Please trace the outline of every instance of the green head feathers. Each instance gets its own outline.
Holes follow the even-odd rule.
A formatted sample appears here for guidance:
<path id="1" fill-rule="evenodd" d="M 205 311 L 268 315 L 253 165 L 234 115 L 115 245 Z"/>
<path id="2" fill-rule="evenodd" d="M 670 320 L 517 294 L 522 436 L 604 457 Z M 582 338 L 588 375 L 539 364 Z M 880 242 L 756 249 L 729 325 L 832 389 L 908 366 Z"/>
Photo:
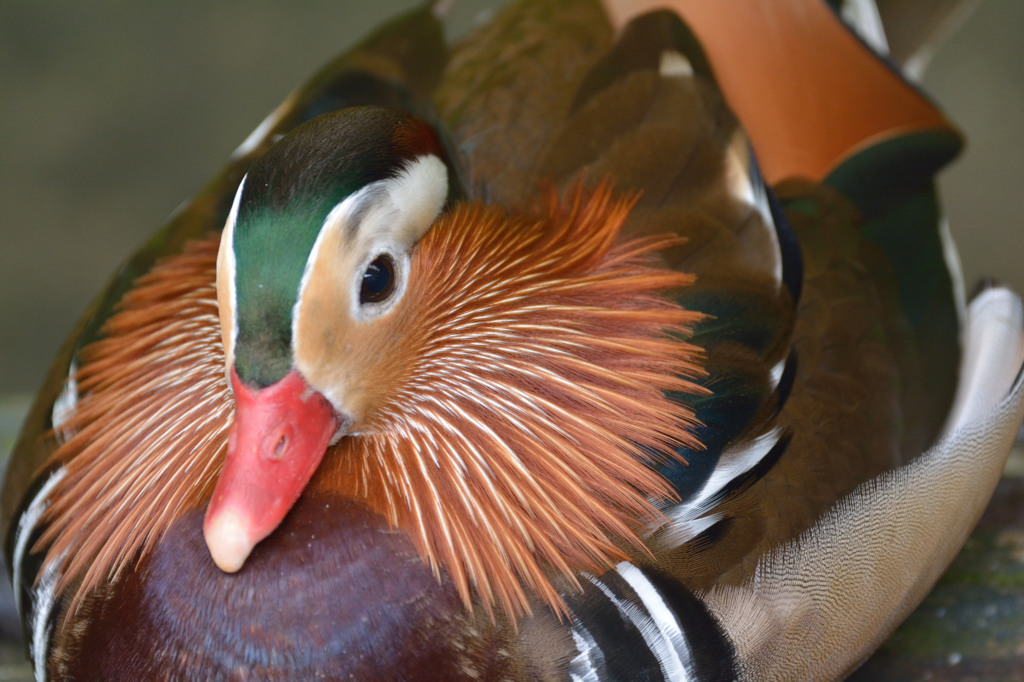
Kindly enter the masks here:
<path id="1" fill-rule="evenodd" d="M 427 124 L 405 113 L 379 107 L 354 107 L 321 116 L 294 129 L 253 165 L 240 186 L 226 229 L 231 251 L 231 272 L 218 272 L 218 277 L 230 277 L 233 303 L 232 340 L 235 369 L 243 382 L 260 388 L 282 379 L 292 366 L 292 331 L 293 313 L 310 256 L 329 215 L 337 209 L 346 211 L 347 230 L 358 230 L 359 216 L 381 198 L 382 183 L 395 182 L 421 157 L 445 158 L 438 137 Z"/>

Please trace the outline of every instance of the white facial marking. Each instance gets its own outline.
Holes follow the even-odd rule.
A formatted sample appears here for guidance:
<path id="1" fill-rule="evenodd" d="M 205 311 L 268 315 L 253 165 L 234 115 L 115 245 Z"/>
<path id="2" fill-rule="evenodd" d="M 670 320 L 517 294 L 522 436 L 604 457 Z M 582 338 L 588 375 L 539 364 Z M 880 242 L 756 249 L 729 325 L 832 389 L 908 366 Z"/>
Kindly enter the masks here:
<path id="1" fill-rule="evenodd" d="M 395 177 L 373 183 L 348 196 L 329 212 L 310 252 L 300 283 L 296 306 L 293 310 L 293 341 L 298 335 L 298 321 L 301 314 L 303 297 L 317 262 L 322 258 L 339 258 L 337 253 L 322 254 L 322 245 L 329 236 L 343 230 L 347 236 L 342 241 L 348 249 L 345 258 L 353 265 L 349 299 L 352 304 L 349 312 L 355 320 L 373 319 L 387 312 L 404 293 L 411 249 L 431 225 L 442 209 L 448 193 L 447 168 L 437 156 L 427 155 L 416 159 Z M 388 300 L 379 304 L 358 305 L 363 273 L 372 261 L 384 253 L 390 256 L 395 266 L 395 290 Z"/>
<path id="2" fill-rule="evenodd" d="M 403 216 L 404 240 L 411 244 L 418 240 L 441 211 L 448 194 L 448 174 L 446 166 L 436 155 L 425 155 L 414 160 L 395 178 L 384 181 L 384 185 L 393 205 L 397 207 Z"/>
<path id="3" fill-rule="evenodd" d="M 226 367 L 231 368 L 238 331 L 237 316 L 236 269 L 236 260 L 233 248 L 233 237 L 236 225 L 240 202 L 247 177 L 247 173 L 242 179 L 237 190 L 222 233 L 217 262 L 217 287 L 219 311 L 226 357 Z"/>
<path id="4" fill-rule="evenodd" d="M 343 413 L 347 410 L 339 401 L 347 388 L 339 385 L 317 385 L 316 381 L 328 367 L 321 351 L 323 339 L 303 337 L 304 330 L 315 336 L 313 332 L 324 329 L 324 322 L 315 316 L 324 314 L 325 306 L 342 306 L 337 315 L 346 315 L 355 323 L 371 321 L 390 312 L 406 292 L 412 249 L 441 212 L 448 195 L 448 175 L 446 165 L 437 156 L 425 155 L 410 162 L 394 177 L 372 183 L 351 194 L 332 208 L 326 217 L 307 259 L 292 316 L 292 349 L 298 370 Z M 371 263 L 384 254 L 391 259 L 394 281 L 390 293 L 380 301 L 364 302 L 359 299 L 364 274 Z M 341 380 L 335 378 L 321 383 L 334 384 Z"/>

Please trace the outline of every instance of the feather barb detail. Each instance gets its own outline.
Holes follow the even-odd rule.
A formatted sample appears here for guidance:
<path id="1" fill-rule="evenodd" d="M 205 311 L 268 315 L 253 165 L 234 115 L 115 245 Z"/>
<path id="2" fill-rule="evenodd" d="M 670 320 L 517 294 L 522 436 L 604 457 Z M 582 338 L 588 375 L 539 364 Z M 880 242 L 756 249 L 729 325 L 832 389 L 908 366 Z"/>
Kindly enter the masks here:
<path id="1" fill-rule="evenodd" d="M 700 393 L 701 352 L 684 340 L 701 315 L 675 305 L 670 292 L 692 283 L 692 276 L 657 267 L 657 251 L 679 242 L 673 235 L 622 242 L 620 235 L 635 199 L 614 196 L 608 183 L 588 191 L 578 186 L 564 202 L 551 190 L 543 200 L 515 214 L 477 204 L 458 205 L 427 232 L 413 256 L 410 290 L 396 312 L 402 330 L 389 334 L 380 355 L 389 358 L 389 395 L 364 434 L 343 439 L 325 459 L 320 484 L 364 498 L 395 526 L 406 530 L 435 570 L 445 570 L 469 607 L 475 600 L 490 612 L 496 605 L 514 615 L 531 610 L 532 595 L 562 613 L 565 608 L 551 580 L 609 568 L 624 556 L 623 545 L 645 554 L 638 532 L 659 519 L 658 502 L 674 498 L 672 488 L 652 467 L 657 461 L 675 458 L 677 446 L 700 447 L 691 433 L 696 418 L 679 396 Z"/>

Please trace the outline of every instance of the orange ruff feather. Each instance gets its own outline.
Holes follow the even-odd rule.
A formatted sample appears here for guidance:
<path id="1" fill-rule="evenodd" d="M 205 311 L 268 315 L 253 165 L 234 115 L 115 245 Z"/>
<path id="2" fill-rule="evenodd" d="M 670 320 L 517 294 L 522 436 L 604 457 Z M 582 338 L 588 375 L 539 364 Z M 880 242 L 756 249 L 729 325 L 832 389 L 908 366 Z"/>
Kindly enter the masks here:
<path id="1" fill-rule="evenodd" d="M 84 348 L 76 378 L 81 399 L 60 432 L 72 434 L 54 453 L 46 466 L 64 465 L 66 474 L 53 490 L 43 520 L 49 525 L 32 551 L 38 551 L 52 542 L 46 560 L 61 562 L 60 591 L 79 577 L 83 578 L 69 615 L 92 589 L 112 578 L 154 546 L 178 516 L 205 503 L 222 465 L 233 401 L 225 376 L 214 281 L 219 237 L 189 244 L 184 253 L 156 265 L 120 302 L 119 311 L 104 325 L 104 338 Z"/>
<path id="2" fill-rule="evenodd" d="M 610 536 L 644 549 L 636 533 L 659 517 L 655 505 L 672 495 L 670 487 L 650 466 L 652 457 L 673 458 L 675 445 L 698 446 L 688 430 L 695 420 L 692 411 L 664 394 L 699 392 L 691 380 L 699 374 L 699 350 L 679 339 L 701 316 L 671 303 L 663 294 L 691 283 L 693 277 L 653 266 L 653 253 L 679 241 L 671 236 L 614 245 L 634 201 L 613 199 L 604 185 L 586 197 L 580 189 L 564 207 L 552 191 L 548 203 L 514 217 L 497 208 L 463 204 L 437 222 L 416 247 L 406 295 L 392 313 L 402 322 L 380 351 L 390 366 L 381 370 L 390 392 L 365 432 L 343 439 L 321 464 L 322 485 L 361 498 L 409 535 L 432 565 L 445 568 L 468 607 L 472 589 L 487 610 L 497 603 L 513 615 L 529 609 L 528 591 L 560 611 L 564 607 L 550 581 L 552 571 L 571 578 L 573 570 L 603 570 L 624 556 Z"/>
<path id="3" fill-rule="evenodd" d="M 649 466 L 653 460 L 675 457 L 675 445 L 698 446 L 690 432 L 693 411 L 665 395 L 703 391 L 692 380 L 701 374 L 699 350 L 679 339 L 701 316 L 671 303 L 664 294 L 690 283 L 693 277 L 654 266 L 657 251 L 678 242 L 673 236 L 615 244 L 633 201 L 615 200 L 604 185 L 586 196 L 580 189 L 563 206 L 552 193 L 548 203 L 516 216 L 483 205 L 460 205 L 431 228 L 414 251 L 409 290 L 394 312 L 403 321 L 383 344 L 393 351 L 382 373 L 394 381 L 367 429 L 344 439 L 327 453 L 311 487 L 362 499 L 409 535 L 434 568 L 444 568 L 469 607 L 473 593 L 488 612 L 497 604 L 513 615 L 528 609 L 531 592 L 557 610 L 565 609 L 550 579 L 577 570 L 602 570 L 624 556 L 616 541 L 644 550 L 637 533 L 660 518 L 656 506 L 672 496 L 670 485 Z M 63 430 L 73 434 L 55 453 L 50 464 L 67 468 L 43 520 L 50 524 L 35 547 L 62 567 L 62 588 L 82 578 L 72 609 L 94 588 L 115 577 L 152 547 L 183 512 L 206 503 L 222 464 L 233 401 L 225 379 L 214 283 L 216 240 L 207 240 L 160 264 L 138 282 L 105 327 L 106 337 L 86 348 L 77 377 L 83 397 Z"/>

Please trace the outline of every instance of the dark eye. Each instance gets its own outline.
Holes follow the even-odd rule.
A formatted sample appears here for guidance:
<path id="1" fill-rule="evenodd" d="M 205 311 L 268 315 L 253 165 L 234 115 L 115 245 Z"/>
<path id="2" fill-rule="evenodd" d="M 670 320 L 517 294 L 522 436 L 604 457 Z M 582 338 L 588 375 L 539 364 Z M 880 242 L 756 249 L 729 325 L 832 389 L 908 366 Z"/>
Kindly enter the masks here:
<path id="1" fill-rule="evenodd" d="M 395 288 L 395 269 L 393 260 L 388 254 L 381 254 L 371 262 L 363 273 L 360 294 L 360 303 L 378 303 L 387 299 L 393 292 Z"/>

